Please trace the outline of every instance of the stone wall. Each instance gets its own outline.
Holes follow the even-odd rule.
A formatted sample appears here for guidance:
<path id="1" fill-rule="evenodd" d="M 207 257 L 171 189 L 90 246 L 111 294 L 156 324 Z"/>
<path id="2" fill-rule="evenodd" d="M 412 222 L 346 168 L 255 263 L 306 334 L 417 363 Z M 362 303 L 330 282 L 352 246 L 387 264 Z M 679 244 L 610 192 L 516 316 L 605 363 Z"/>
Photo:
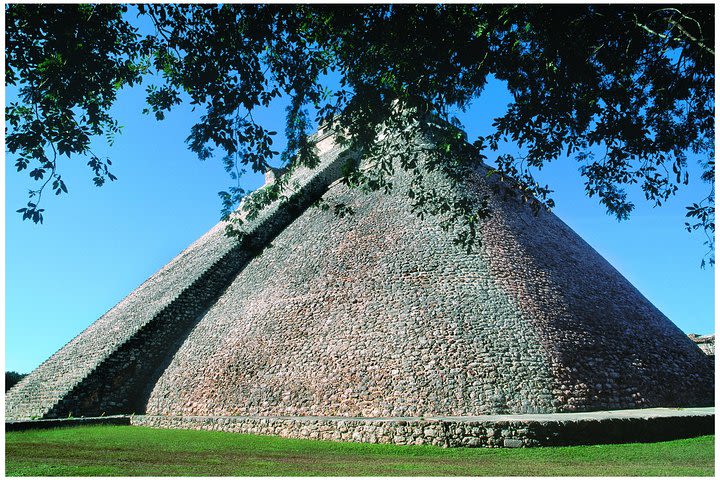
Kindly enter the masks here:
<path id="1" fill-rule="evenodd" d="M 495 416 L 468 418 L 388 418 L 384 419 L 324 417 L 189 417 L 135 416 L 130 419 L 132 425 L 160 428 L 177 428 L 279 436 L 288 438 L 410 445 L 432 445 L 444 447 L 526 447 L 659 441 L 714 433 L 714 413 L 711 408 L 687 412 L 654 410 L 644 412 L 617 412 L 613 415 L 586 415 L 570 414 L 511 416 Z"/>
<path id="2" fill-rule="evenodd" d="M 348 204 L 355 213 L 342 219 L 319 209 L 310 209 L 286 227 L 272 242 L 273 246 L 248 263 L 214 305 L 204 314 L 151 390 L 147 414 L 195 416 L 283 416 L 287 415 L 380 417 L 588 411 L 645 407 L 712 405 L 714 388 L 712 366 L 689 339 L 583 240 L 555 216 L 544 211 L 535 216 L 525 204 L 493 194 L 493 186 L 481 170 L 467 188 L 477 188 L 476 196 L 490 195 L 493 214 L 481 227 L 482 248 L 469 253 L 455 246 L 451 235 L 442 231 L 437 218 L 420 219 L 410 210 L 405 192 L 411 179 L 399 172 L 393 179 L 395 192 L 364 194 L 335 183 L 322 198 L 331 204 Z M 446 186 L 441 178 L 427 174 L 426 181 L 440 190 Z"/>
<path id="3" fill-rule="evenodd" d="M 511 297 L 542 342 L 547 364 L 553 378 L 552 391 L 557 411 L 583 411 L 632 408 L 714 405 L 714 372 L 712 363 L 702 356 L 682 332 L 609 263 L 553 213 L 543 211 L 536 215 L 526 206 L 515 200 L 504 201 L 496 195 L 491 203 L 494 212 L 493 219 L 483 224 L 482 235 L 492 276 Z M 480 171 L 471 183 L 480 193 L 492 188 L 496 181 Z"/>

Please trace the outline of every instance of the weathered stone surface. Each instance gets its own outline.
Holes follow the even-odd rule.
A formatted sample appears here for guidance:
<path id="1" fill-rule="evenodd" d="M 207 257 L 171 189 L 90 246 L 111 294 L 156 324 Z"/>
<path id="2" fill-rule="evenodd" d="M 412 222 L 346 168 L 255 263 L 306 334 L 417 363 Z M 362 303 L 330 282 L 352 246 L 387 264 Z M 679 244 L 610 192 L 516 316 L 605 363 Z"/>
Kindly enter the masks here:
<path id="1" fill-rule="evenodd" d="M 405 445 L 432 445 L 446 447 L 527 447 L 670 440 L 690 436 L 714 433 L 714 408 L 690 409 L 640 409 L 621 411 L 552 414 L 492 415 L 469 417 L 439 417 L 395 419 L 383 418 L 301 417 L 263 417 L 161 416 L 141 415 L 131 417 L 131 424 L 159 428 L 175 428 L 213 430 L 281 436 L 291 438 L 305 438 Z"/>
<path id="2" fill-rule="evenodd" d="M 15 421 L 5 422 L 6 431 L 103 424 L 147 426 L 157 428 L 178 428 L 272 435 L 293 438 L 321 439 L 373 443 L 393 443 L 405 445 L 432 445 L 446 447 L 524 447 L 667 440 L 714 433 L 714 407 L 681 409 L 641 409 L 595 412 L 511 415 L 488 415 L 468 417 L 417 417 L 393 418 L 233 416 L 194 416 L 176 417 L 143 415 Z"/>
<path id="3" fill-rule="evenodd" d="M 483 246 L 470 254 L 454 245 L 452 234 L 440 230 L 437 217 L 421 220 L 411 212 L 404 192 L 410 180 L 400 172 L 394 176 L 395 194 L 360 194 L 335 181 L 343 161 L 329 140 L 324 140 L 321 166 L 316 172 L 303 172 L 296 178 L 300 201 L 292 208 L 273 205 L 251 225 L 251 248 L 239 248 L 223 236 L 221 223 L 7 393 L 6 416 L 16 418 L 142 413 L 166 427 L 187 417 L 288 416 L 403 417 L 585 411 L 665 406 L 672 407 L 712 405 L 714 388 L 712 364 L 696 346 L 609 264 L 552 213 L 534 215 L 525 204 L 496 195 L 482 167 L 467 183 L 469 193 L 490 195 L 493 215 L 479 227 Z M 336 440 L 498 446 L 529 438 L 524 423 L 490 426 L 409 420 L 327 422 L 320 419 L 304 424 L 301 434 Z M 249 423 L 202 421 L 201 427 L 295 435 L 298 421 L 271 420 Z M 348 204 L 356 213 L 342 218 L 309 205 L 320 195 L 326 202 Z M 446 186 L 444 178 L 429 173 L 424 180 L 439 188 Z"/>
<path id="4" fill-rule="evenodd" d="M 715 334 L 707 335 L 688 334 L 688 336 L 706 355 L 714 357 L 715 349 Z"/>

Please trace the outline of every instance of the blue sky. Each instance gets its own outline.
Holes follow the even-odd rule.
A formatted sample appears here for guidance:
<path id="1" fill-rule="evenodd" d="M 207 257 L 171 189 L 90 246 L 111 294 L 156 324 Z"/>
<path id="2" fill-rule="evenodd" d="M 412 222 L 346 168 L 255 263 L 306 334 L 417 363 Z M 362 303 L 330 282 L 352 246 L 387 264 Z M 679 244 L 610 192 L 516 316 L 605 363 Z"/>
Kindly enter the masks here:
<path id="1" fill-rule="evenodd" d="M 85 158 L 65 158 L 60 166 L 70 194 L 59 197 L 48 195 L 44 202 L 46 217 L 43 226 L 24 221 L 15 211 L 26 203 L 27 189 L 36 187 L 26 173 L 16 174 L 11 157 L 6 160 L 6 370 L 29 372 L 83 330 L 219 220 L 221 206 L 217 192 L 232 184 L 219 159 L 200 162 L 183 143 L 199 114 L 183 104 L 161 122 L 142 114 L 145 87 L 122 91 L 113 110 L 124 130 L 111 148 L 102 140 L 95 142 L 94 152 L 111 157 L 118 181 L 96 188 Z M 689 186 L 663 208 L 651 208 L 636 191 L 632 196 L 637 206 L 629 221 L 619 222 L 607 215 L 596 199 L 585 197 L 576 161 L 561 159 L 542 170 L 540 178 L 554 188 L 555 213 L 610 262 L 679 327 L 686 332 L 705 333 L 714 332 L 713 268 L 700 269 L 699 264 L 706 250 L 699 235 L 690 235 L 683 229 L 685 206 L 703 197 L 708 185 L 699 182 L 696 160 L 691 160 L 691 170 L 696 173 Z M 457 112 L 471 139 L 482 133 L 503 110 L 510 97 L 500 82 L 493 81 L 468 112 Z M 284 102 L 278 101 L 267 110 L 254 116 L 270 130 L 284 131 Z M 262 184 L 261 174 L 245 174 L 242 187 L 253 190 Z M 276 147 L 284 148 L 284 141 L 279 138 Z"/>

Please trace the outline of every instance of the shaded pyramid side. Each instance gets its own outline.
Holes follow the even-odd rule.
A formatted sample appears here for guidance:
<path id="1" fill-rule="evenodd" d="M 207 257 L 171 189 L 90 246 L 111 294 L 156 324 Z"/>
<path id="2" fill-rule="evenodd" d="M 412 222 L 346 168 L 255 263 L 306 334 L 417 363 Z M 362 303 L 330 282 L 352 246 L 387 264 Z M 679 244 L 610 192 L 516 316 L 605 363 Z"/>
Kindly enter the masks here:
<path id="1" fill-rule="evenodd" d="M 469 254 L 452 244 L 452 235 L 441 231 L 436 218 L 421 220 L 411 212 L 403 189 L 409 178 L 397 174 L 394 195 L 362 194 L 334 183 L 323 198 L 329 202 L 349 205 L 356 213 L 341 219 L 317 209 L 308 210 L 280 233 L 268 248 L 241 271 L 217 302 L 204 314 L 158 380 L 148 399 L 147 413 L 159 415 L 267 415 L 415 416 L 578 411 L 665 406 L 712 405 L 713 373 L 708 361 L 689 339 L 591 247 L 554 215 L 543 211 L 536 217 L 526 205 L 496 196 L 481 168 L 467 185 L 491 196 L 492 217 L 481 226 L 482 249 Z"/>
<path id="2" fill-rule="evenodd" d="M 6 394 L 6 418 L 43 418 L 52 414 L 53 409 L 69 396 L 75 387 L 84 381 L 127 342 L 149 325 L 162 312 L 175 302 L 209 266 L 221 259 L 232 247 L 219 225 L 199 239 L 130 294 L 33 371 Z M 72 409 L 67 413 L 79 414 L 78 409 Z M 104 379 L 112 383 L 113 378 Z"/>

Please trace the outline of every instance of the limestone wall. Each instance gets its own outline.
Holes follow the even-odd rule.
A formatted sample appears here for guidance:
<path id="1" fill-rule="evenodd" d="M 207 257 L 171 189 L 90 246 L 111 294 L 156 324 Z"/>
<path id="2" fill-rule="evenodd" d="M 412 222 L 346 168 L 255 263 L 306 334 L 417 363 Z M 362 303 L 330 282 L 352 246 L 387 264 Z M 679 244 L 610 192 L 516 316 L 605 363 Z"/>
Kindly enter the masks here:
<path id="1" fill-rule="evenodd" d="M 330 187 L 323 199 L 351 206 L 356 214 L 339 219 L 330 212 L 311 209 L 287 226 L 272 242 L 272 246 L 247 264 L 216 303 L 202 316 L 153 388 L 148 401 L 147 414 L 197 416 L 281 416 L 290 415 L 380 417 L 583 411 L 661 406 L 712 405 L 714 388 L 711 365 L 688 338 L 589 246 L 551 213 L 534 216 L 526 205 L 493 196 L 493 216 L 481 226 L 482 248 L 470 254 L 452 244 L 453 237 L 440 229 L 436 218 L 419 219 L 409 208 L 405 192 L 409 179 L 399 173 L 394 179 L 394 194 L 362 194 L 339 184 Z M 489 195 L 493 189 L 481 171 L 470 183 Z"/>
<path id="2" fill-rule="evenodd" d="M 540 415 L 483 417 L 405 418 L 258 417 L 186 417 L 138 416 L 131 417 L 131 425 L 159 428 L 177 428 L 279 436 L 288 438 L 410 445 L 432 445 L 444 447 L 525 447 L 658 441 L 714 433 L 714 411 L 682 411 L 664 412 L 654 409 L 640 413 L 620 412 L 605 416 L 586 415 Z"/>
<path id="3" fill-rule="evenodd" d="M 491 205 L 496 213 L 491 221 L 482 225 L 490 271 L 531 324 L 531 328 L 541 339 L 553 380 L 552 389 L 557 411 L 573 411 L 668 406 L 709 406 L 714 402 L 714 372 L 712 363 L 702 356 L 681 330 L 666 317 L 596 251 L 555 215 L 545 211 L 536 216 L 528 208 L 516 201 L 503 202 L 497 196 Z M 481 173 L 471 183 L 480 189 L 491 185 Z"/>

